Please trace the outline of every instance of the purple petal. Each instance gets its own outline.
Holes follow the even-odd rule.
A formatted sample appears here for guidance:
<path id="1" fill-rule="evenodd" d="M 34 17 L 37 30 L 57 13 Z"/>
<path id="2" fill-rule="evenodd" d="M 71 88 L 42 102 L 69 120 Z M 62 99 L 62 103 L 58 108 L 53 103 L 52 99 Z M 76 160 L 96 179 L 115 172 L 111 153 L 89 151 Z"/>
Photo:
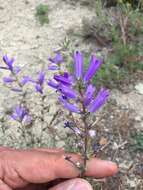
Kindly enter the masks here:
<path id="1" fill-rule="evenodd" d="M 102 63 L 102 61 L 96 58 L 95 55 L 92 55 L 90 60 L 90 64 L 88 69 L 84 77 L 84 80 L 85 82 L 90 80 L 94 75 L 100 67 L 100 66 Z"/>
<path id="2" fill-rule="evenodd" d="M 18 116 L 14 113 L 10 115 L 11 118 L 15 120 L 18 120 Z"/>
<path id="3" fill-rule="evenodd" d="M 17 92 L 22 92 L 22 89 L 18 88 L 11 88 L 12 91 Z"/>
<path id="4" fill-rule="evenodd" d="M 36 91 L 42 94 L 43 94 L 43 89 L 41 85 L 37 84 L 35 87 Z"/>
<path id="5" fill-rule="evenodd" d="M 55 64 L 51 64 L 48 66 L 48 70 L 59 70 L 59 67 Z"/>
<path id="6" fill-rule="evenodd" d="M 16 106 L 15 111 L 15 115 L 16 113 L 18 117 L 19 115 L 19 119 L 22 120 L 25 114 L 25 109 L 24 108 L 20 106 Z"/>
<path id="7" fill-rule="evenodd" d="M 25 118 L 24 117 L 28 116 L 28 114 L 27 110 L 23 107 L 19 105 L 17 106 L 16 106 L 14 110 L 12 115 L 10 116 L 15 120 L 20 121 L 23 122 L 21 121 Z"/>
<path id="8" fill-rule="evenodd" d="M 57 52 L 54 58 L 49 58 L 48 60 L 53 63 L 57 64 L 61 64 L 59 63 L 63 62 L 63 58 L 61 54 L 58 52 Z"/>
<path id="9" fill-rule="evenodd" d="M 16 80 L 10 77 L 4 77 L 3 80 L 4 83 L 11 83 L 15 81 Z"/>
<path id="10" fill-rule="evenodd" d="M 69 78 L 70 74 L 68 72 L 64 72 L 63 75 L 65 78 Z"/>
<path id="11" fill-rule="evenodd" d="M 95 87 L 91 84 L 90 83 L 87 87 L 85 94 L 84 104 L 85 106 L 89 105 L 91 101 L 93 98 L 94 93 L 95 91 Z"/>
<path id="12" fill-rule="evenodd" d="M 64 94 L 67 98 L 71 98 L 75 99 L 77 97 L 77 93 L 72 89 L 66 86 L 62 85 L 59 87 L 59 88 L 62 94 Z"/>
<path id="13" fill-rule="evenodd" d="M 71 85 L 72 81 L 68 78 L 65 77 L 61 75 L 54 75 L 54 79 L 59 82 L 60 82 L 65 85 Z"/>
<path id="14" fill-rule="evenodd" d="M 98 110 L 107 100 L 109 95 L 109 91 L 105 89 L 102 88 L 98 93 L 97 96 L 94 101 L 90 104 L 88 108 L 89 112 L 94 112 Z"/>
<path id="15" fill-rule="evenodd" d="M 29 115 L 25 115 L 22 121 L 24 125 L 30 125 L 32 121 L 32 117 Z"/>
<path id="16" fill-rule="evenodd" d="M 15 74 L 18 74 L 21 70 L 21 68 L 17 66 L 13 68 L 15 69 L 14 70 Z"/>
<path id="17" fill-rule="evenodd" d="M 38 82 L 41 86 L 44 82 L 45 78 L 45 74 L 42 70 L 39 74 L 38 81 Z"/>
<path id="18" fill-rule="evenodd" d="M 47 84 L 51 87 L 57 89 L 58 89 L 59 85 L 56 81 L 49 80 Z"/>
<path id="19" fill-rule="evenodd" d="M 15 60 L 14 58 L 10 59 L 6 54 L 4 57 L 3 55 L 3 60 L 6 64 L 7 65 L 9 70 L 12 71 L 13 71 L 13 64 Z"/>
<path id="20" fill-rule="evenodd" d="M 63 102 L 64 107 L 68 110 L 75 113 L 80 113 L 80 111 L 77 107 L 77 106 L 74 105 L 67 102 L 63 97 L 59 97 L 59 100 L 62 104 Z"/>
<path id="21" fill-rule="evenodd" d="M 81 78 L 82 78 L 83 72 L 83 58 L 82 54 L 78 51 L 77 50 L 74 54 L 75 66 L 75 75 L 78 80 Z"/>
<path id="22" fill-rule="evenodd" d="M 24 76 L 20 82 L 22 85 L 28 84 L 27 83 L 32 81 L 32 82 L 36 82 L 32 80 L 32 78 L 28 76 Z"/>

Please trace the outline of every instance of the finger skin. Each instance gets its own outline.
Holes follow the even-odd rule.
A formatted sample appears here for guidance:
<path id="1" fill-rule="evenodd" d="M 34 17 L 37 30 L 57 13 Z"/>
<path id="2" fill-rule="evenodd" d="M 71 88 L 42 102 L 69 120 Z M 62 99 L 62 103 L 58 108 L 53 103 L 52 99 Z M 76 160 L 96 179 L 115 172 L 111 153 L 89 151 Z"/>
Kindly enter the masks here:
<path id="1" fill-rule="evenodd" d="M 31 149 L 27 149 L 32 151 L 34 150 L 37 151 L 43 151 L 51 153 L 62 152 L 64 152 L 64 149 L 62 148 L 35 148 Z M 19 150 L 8 147 L 4 147 L 0 146 L 0 152 L 8 150 L 10 151 L 14 151 L 17 150 L 17 151 Z"/>
<path id="2" fill-rule="evenodd" d="M 2 180 L 9 186 L 14 189 L 15 188 L 23 187 L 31 183 L 45 183 L 58 178 L 74 178 L 78 176 L 79 176 L 79 170 L 74 166 L 69 161 L 65 160 L 65 153 L 63 152 L 51 152 L 32 150 L 4 150 L 0 152 L 0 179 L 4 179 Z M 112 175 L 116 173 L 117 171 L 117 166 L 113 163 L 106 161 L 102 161 L 98 159 L 94 158 L 87 162 L 87 170 L 86 175 L 89 176 L 100 177 L 104 177 Z M 78 161 L 82 162 L 80 155 L 72 154 L 68 154 L 74 162 Z"/>
<path id="3" fill-rule="evenodd" d="M 10 187 L 1 180 L 0 181 L 0 190 L 12 190 Z"/>
<path id="4" fill-rule="evenodd" d="M 84 179 L 76 178 L 77 179 L 72 179 L 59 184 L 54 187 L 49 189 L 50 190 L 77 190 L 78 187 L 78 190 L 92 190 L 92 188 L 90 184 L 85 180 Z"/>

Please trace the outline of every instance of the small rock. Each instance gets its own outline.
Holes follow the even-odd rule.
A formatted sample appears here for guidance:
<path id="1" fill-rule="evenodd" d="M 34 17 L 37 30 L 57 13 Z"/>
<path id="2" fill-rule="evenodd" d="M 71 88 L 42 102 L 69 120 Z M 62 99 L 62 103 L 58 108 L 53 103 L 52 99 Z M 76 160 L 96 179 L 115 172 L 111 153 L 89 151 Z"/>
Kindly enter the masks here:
<path id="1" fill-rule="evenodd" d="M 135 90 L 136 89 L 138 93 L 143 95 L 143 83 L 139 83 L 135 86 Z"/>
<path id="2" fill-rule="evenodd" d="M 135 121 L 141 122 L 142 118 L 140 116 L 136 116 L 135 119 Z"/>

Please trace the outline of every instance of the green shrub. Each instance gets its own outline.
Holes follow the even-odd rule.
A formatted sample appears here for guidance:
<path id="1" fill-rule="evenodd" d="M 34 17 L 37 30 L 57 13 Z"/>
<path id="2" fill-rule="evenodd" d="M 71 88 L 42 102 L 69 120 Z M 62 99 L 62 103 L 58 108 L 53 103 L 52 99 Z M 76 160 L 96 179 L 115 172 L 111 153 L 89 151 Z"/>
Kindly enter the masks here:
<path id="1" fill-rule="evenodd" d="M 41 25 L 48 24 L 49 22 L 48 14 L 49 10 L 48 5 L 43 4 L 39 4 L 36 8 L 36 16 L 39 21 Z"/>
<path id="2" fill-rule="evenodd" d="M 136 150 L 143 151 L 143 132 L 139 133 L 141 134 L 137 134 L 133 137 L 135 141 L 134 147 Z"/>

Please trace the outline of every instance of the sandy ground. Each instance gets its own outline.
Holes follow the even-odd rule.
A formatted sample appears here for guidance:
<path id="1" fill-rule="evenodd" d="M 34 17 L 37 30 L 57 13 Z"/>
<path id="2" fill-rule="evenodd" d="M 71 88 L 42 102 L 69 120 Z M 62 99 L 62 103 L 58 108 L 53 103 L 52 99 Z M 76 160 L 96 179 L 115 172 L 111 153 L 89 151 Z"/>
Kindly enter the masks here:
<path id="1" fill-rule="evenodd" d="M 63 41 L 66 35 L 66 32 L 69 28 L 79 26 L 81 23 L 82 18 L 86 15 L 90 15 L 90 11 L 85 8 L 75 7 L 58 0 L 40 1 L 40 3 L 44 3 L 48 4 L 49 8 L 49 24 L 42 26 L 39 23 L 35 18 L 36 6 L 39 5 L 39 0 L 29 0 L 31 1 L 23 0 L 18 0 L 14 1 L 10 0 L 5 0 L 7 1 L 0 0 L 0 30 L 1 28 L 0 37 L 0 56 L 7 54 L 11 57 L 15 56 L 17 65 L 24 67 L 24 74 L 28 74 L 34 76 L 42 67 L 48 63 L 47 59 L 55 49 L 59 48 L 59 44 Z M 0 100 L 0 107 L 1 117 L 3 117 L 3 111 L 10 108 L 16 104 L 17 98 L 13 93 L 9 93 L 7 89 L 1 87 Z M 50 97 L 47 102 L 47 104 L 50 104 L 50 113 L 47 115 L 46 113 L 46 121 L 49 122 L 52 116 L 51 116 L 56 110 L 56 106 L 52 106 L 55 104 L 55 97 L 49 95 Z M 1 140 L 1 144 L 9 145 L 9 144 L 13 145 L 8 140 L 9 134 L 13 133 L 17 134 L 14 128 L 10 128 L 4 136 L 4 140 Z M 30 103 L 30 107 L 34 110 L 34 112 L 38 113 L 35 104 Z M 40 133 L 38 127 L 40 124 L 38 120 L 38 124 L 36 121 L 36 133 Z M 0 72 L 1 77 L 7 74 L 7 72 Z M 49 146 L 51 146 L 50 142 L 51 140 L 49 138 Z M 61 147 L 64 143 L 59 143 Z M 47 75 L 50 76 L 50 73 Z M 2 85 L 2 81 L 0 84 Z M 18 144 L 15 146 L 19 146 Z"/>
<path id="2" fill-rule="evenodd" d="M 93 13 L 85 7 L 84 8 L 79 6 L 74 7 L 74 6 L 67 4 L 63 1 L 59 0 L 45 0 L 40 1 L 40 3 L 47 3 L 49 7 L 49 24 L 42 26 L 36 21 L 35 16 L 35 10 L 40 0 L 0 0 L 0 56 L 7 54 L 10 56 L 15 56 L 17 64 L 25 67 L 25 72 L 33 76 L 42 66 L 48 64 L 47 58 L 52 52 L 54 50 L 58 48 L 60 43 L 63 41 L 66 35 L 66 31 L 71 28 L 75 28 L 81 25 L 82 17 L 89 16 Z M 133 86 L 131 91 L 127 93 L 123 93 L 117 90 L 113 90 L 111 98 L 116 99 L 118 105 L 123 106 L 134 111 L 135 115 L 136 124 L 135 125 L 138 131 L 143 131 L 143 94 L 139 93 Z M 17 128 L 11 128 L 11 123 L 8 123 L 6 127 L 8 128 L 7 132 L 3 136 L 2 129 L 0 132 L 0 145 L 6 145 L 20 147 L 24 147 L 23 142 L 24 141 L 16 142 L 20 138 L 19 131 L 17 131 Z M 1 119 L 2 121 L 3 116 L 3 111 L 11 105 L 9 104 L 16 105 L 16 98 L 14 94 L 9 94 L 9 91 L 2 88 L 2 83 L 0 83 L 0 107 Z M 51 95 L 45 102 L 50 105 L 50 112 L 46 114 L 46 121 L 49 122 L 52 117 L 53 112 L 55 113 L 58 107 L 52 105 L 55 103 L 56 99 L 54 95 Z M 54 146 L 51 142 L 52 137 L 46 133 L 45 138 L 48 139 L 44 142 L 48 146 Z M 40 121 L 36 121 L 35 126 L 34 133 L 37 134 L 41 130 Z M 36 105 L 31 103 L 32 109 L 36 112 L 40 109 L 35 106 Z M 63 142 L 59 142 L 58 146 L 62 146 L 65 144 Z M 0 76 L 2 76 L 2 72 L 0 70 Z M 60 121 L 57 126 L 61 126 Z M 4 122 L 0 121 L 2 126 Z M 36 97 L 33 98 L 37 101 Z M 16 134 L 16 140 L 14 135 Z"/>

